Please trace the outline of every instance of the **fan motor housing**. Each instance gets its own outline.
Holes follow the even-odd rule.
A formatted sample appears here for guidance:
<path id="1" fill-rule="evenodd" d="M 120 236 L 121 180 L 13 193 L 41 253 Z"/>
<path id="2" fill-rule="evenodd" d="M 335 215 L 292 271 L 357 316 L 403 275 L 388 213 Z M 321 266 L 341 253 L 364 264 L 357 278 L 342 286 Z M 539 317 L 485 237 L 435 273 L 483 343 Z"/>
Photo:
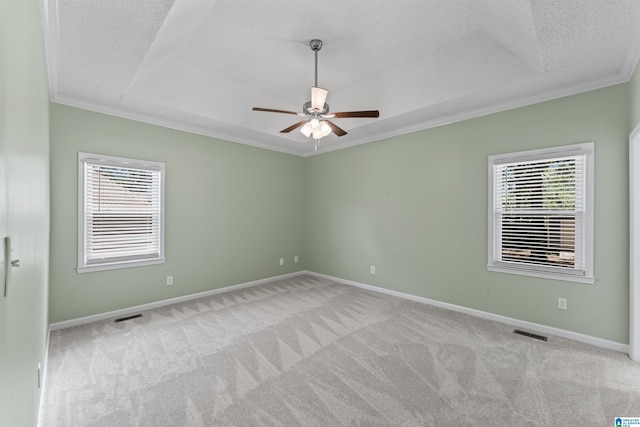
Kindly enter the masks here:
<path id="1" fill-rule="evenodd" d="M 328 114 L 329 112 L 329 105 L 326 103 L 324 104 L 323 109 L 324 110 L 315 112 L 311 106 L 311 101 L 307 101 L 303 106 L 303 112 L 311 114 L 315 113 L 320 114 Z"/>

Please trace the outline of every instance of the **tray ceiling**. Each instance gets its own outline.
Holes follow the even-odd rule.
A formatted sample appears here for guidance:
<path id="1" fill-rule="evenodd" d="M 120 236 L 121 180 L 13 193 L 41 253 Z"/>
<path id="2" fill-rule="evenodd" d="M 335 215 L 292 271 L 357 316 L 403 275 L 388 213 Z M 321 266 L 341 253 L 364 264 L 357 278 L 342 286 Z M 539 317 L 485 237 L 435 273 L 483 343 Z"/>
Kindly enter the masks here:
<path id="1" fill-rule="evenodd" d="M 640 55 L 640 2 L 634 0 L 411 0 L 400 2 L 384 0 L 294 0 L 153 0 L 42 0 L 52 102 L 60 103 L 283 152 L 305 156 L 315 154 L 313 141 L 296 131 L 284 135 L 278 132 L 299 120 L 296 116 L 251 111 L 253 106 L 298 111 L 308 99 L 314 76 L 314 57 L 308 42 L 316 37 L 325 43 L 318 57 L 318 85 L 329 90 L 328 102 L 333 111 L 380 109 L 380 119 L 334 119 L 349 135 L 339 138 L 332 134 L 322 139 L 318 153 L 333 150 L 571 94 L 628 81 Z"/>

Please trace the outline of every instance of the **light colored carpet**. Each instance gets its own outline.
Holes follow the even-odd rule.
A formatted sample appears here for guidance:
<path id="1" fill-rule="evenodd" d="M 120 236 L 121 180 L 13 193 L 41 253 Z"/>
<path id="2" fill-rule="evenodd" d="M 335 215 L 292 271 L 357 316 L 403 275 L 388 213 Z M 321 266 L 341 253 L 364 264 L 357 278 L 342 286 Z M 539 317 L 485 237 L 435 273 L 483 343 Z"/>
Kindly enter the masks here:
<path id="1" fill-rule="evenodd" d="M 309 276 L 298 277 L 144 312 L 144 317 L 120 323 L 107 320 L 51 333 L 43 418 L 44 426 L 328 426 L 351 425 L 382 426 L 553 426 L 560 425 L 613 426 L 616 416 L 640 416 L 640 364 L 630 361 L 627 355 L 553 337 L 547 343 L 513 334 L 509 326 Z"/>

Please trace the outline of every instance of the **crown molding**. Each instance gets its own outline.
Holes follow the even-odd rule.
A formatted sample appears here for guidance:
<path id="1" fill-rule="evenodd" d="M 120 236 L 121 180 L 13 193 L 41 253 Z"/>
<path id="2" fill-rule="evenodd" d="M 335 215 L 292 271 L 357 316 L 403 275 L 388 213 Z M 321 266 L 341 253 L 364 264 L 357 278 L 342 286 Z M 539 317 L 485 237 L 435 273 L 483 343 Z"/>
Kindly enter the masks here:
<path id="1" fill-rule="evenodd" d="M 226 133 L 214 131 L 208 128 L 189 124 L 180 121 L 172 120 L 147 114 L 136 112 L 122 108 L 116 108 L 97 103 L 90 102 L 72 97 L 56 95 L 52 97 L 51 102 L 55 103 L 126 119 L 171 129 L 186 132 L 250 146 L 297 156 L 303 156 L 302 152 L 288 149 L 243 138 Z"/>
<path id="2" fill-rule="evenodd" d="M 109 115 L 172 129 L 196 134 L 254 147 L 301 157 L 309 157 L 373 142 L 409 134 L 462 121 L 489 115 L 595 90 L 619 84 L 628 82 L 633 72 L 629 73 L 625 70 L 617 74 L 543 92 L 530 96 L 500 102 L 428 120 L 408 126 L 404 126 L 390 131 L 380 133 L 374 137 L 361 138 L 334 146 L 312 151 L 292 150 L 226 133 L 178 121 L 158 117 L 121 108 L 116 108 L 56 94 L 52 94 L 52 102 Z M 56 90 L 52 85 L 51 90 Z"/>
<path id="3" fill-rule="evenodd" d="M 381 133 L 374 138 L 364 138 L 346 143 L 335 147 L 331 147 L 307 154 L 305 157 L 331 152 L 367 143 L 400 136 L 480 117 L 511 110 L 561 98 L 608 87 L 628 82 L 631 76 L 624 72 L 572 85 L 537 93 L 533 95 L 490 104 L 480 107 L 428 120 L 408 126 L 401 127 L 391 131 Z"/>
<path id="4" fill-rule="evenodd" d="M 624 81 L 629 81 L 632 77 L 638 65 L 640 58 L 640 26 L 636 26 L 631 41 L 630 45 L 627 51 L 627 56 L 624 62 L 622 67 L 621 72 L 624 77 Z"/>

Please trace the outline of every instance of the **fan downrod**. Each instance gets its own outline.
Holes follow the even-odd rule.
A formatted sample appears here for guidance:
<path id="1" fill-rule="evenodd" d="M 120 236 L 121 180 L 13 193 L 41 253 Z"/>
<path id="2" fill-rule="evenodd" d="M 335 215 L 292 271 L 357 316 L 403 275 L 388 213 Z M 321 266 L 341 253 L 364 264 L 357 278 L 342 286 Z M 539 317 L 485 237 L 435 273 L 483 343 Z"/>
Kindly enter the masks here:
<path id="1" fill-rule="evenodd" d="M 310 42 L 310 46 L 312 51 L 314 52 L 315 60 L 315 82 L 314 86 L 318 87 L 318 52 L 322 47 L 322 41 L 318 39 L 312 39 Z"/>

